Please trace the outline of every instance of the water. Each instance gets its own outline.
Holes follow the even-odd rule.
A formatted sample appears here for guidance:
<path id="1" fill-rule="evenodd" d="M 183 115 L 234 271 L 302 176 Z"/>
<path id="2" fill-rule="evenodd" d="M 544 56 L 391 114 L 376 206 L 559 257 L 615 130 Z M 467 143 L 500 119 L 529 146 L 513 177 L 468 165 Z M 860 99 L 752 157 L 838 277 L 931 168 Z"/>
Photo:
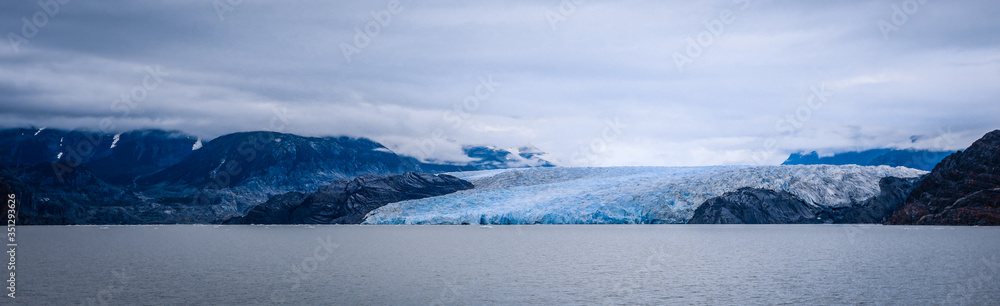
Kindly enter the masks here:
<path id="1" fill-rule="evenodd" d="M 19 227 L 17 304 L 44 305 L 88 304 L 135 305 L 177 304 L 196 305 L 294 304 L 299 305 L 332 304 L 721 304 L 996 304 L 1000 299 L 1000 227 L 916 227 L 797 225 L 751 226 L 708 225 L 552 225 L 544 226 L 313 226 L 146 226 Z"/>

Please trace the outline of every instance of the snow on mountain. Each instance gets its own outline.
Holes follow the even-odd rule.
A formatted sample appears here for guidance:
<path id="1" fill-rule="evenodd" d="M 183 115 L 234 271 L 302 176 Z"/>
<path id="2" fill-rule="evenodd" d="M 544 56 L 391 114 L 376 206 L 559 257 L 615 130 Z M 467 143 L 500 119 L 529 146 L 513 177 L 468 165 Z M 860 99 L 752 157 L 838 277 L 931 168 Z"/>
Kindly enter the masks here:
<path id="1" fill-rule="evenodd" d="M 581 168 L 566 167 L 507 169 L 448 173 L 473 183 L 476 188 L 443 196 L 393 203 L 373 211 L 366 216 L 365 224 L 498 224 L 637 223 L 683 223 L 690 219 L 698 205 L 710 198 L 744 187 L 751 187 L 786 191 L 811 204 L 832 207 L 842 207 L 861 202 L 879 193 L 879 179 L 887 176 L 916 177 L 928 172 L 903 167 L 843 165 L 789 166 L 635 167 Z"/>
<path id="2" fill-rule="evenodd" d="M 113 140 L 111 145 L 110 148 L 111 149 L 115 148 L 120 140 L 121 133 L 117 134 L 116 133 L 113 137 Z"/>
<path id="3" fill-rule="evenodd" d="M 536 147 L 530 146 L 526 146 L 511 148 L 503 148 L 492 146 L 464 146 L 463 151 L 469 157 L 476 160 L 468 164 L 479 169 L 517 168 L 528 167 L 552 167 L 556 166 L 544 158 L 548 155 Z"/>

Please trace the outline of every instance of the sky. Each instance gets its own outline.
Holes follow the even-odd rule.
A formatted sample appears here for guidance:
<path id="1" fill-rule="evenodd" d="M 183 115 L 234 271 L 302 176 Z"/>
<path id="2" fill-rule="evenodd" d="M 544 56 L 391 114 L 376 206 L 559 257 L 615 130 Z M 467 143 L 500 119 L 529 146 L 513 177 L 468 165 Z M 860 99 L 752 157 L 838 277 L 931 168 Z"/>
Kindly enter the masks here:
<path id="1" fill-rule="evenodd" d="M 178 130 L 206 140 L 237 131 L 268 130 L 310 136 L 342 135 L 372 138 L 398 153 L 429 160 L 462 161 L 461 145 L 534 146 L 550 154 L 547 158 L 566 166 L 675 166 L 780 164 L 791 152 L 815 151 L 825 154 L 874 148 L 963 149 L 1000 123 L 1000 1 L 586 1 L 582 0 L 510 1 L 246 1 L 238 0 L 158 1 L 41 1 L 3 1 L 0 15 L 0 127 L 42 127 L 116 132 L 142 128 Z"/>

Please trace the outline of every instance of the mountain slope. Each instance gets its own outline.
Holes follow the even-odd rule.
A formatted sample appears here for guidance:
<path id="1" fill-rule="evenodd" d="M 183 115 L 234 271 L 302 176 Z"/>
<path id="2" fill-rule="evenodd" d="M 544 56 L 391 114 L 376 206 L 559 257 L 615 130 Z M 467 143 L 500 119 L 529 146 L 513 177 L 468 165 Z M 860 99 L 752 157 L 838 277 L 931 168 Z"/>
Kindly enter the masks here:
<path id="1" fill-rule="evenodd" d="M 736 191 L 726 193 L 721 196 L 709 199 L 697 208 L 688 224 L 800 224 L 833 223 L 840 224 L 881 223 L 889 217 L 918 183 L 920 178 L 883 177 L 879 182 L 879 194 L 865 201 L 845 207 L 824 207 L 808 203 L 788 192 L 754 188 L 742 188 Z"/>
<path id="2" fill-rule="evenodd" d="M 688 224 L 790 224 L 823 223 L 822 219 L 818 216 L 823 209 L 817 205 L 812 205 L 787 192 L 764 189 L 745 187 L 707 200 L 697 208 Z"/>
<path id="3" fill-rule="evenodd" d="M 243 217 L 235 218 L 226 222 L 232 224 L 359 224 L 367 213 L 386 204 L 405 200 L 432 197 L 472 188 L 472 184 L 449 175 L 436 175 L 421 173 L 408 172 L 403 174 L 386 176 L 366 175 L 350 180 L 341 180 L 320 188 L 312 194 L 293 192 L 275 196 L 263 204 L 255 206 Z"/>
<path id="4" fill-rule="evenodd" d="M 7 129 L 0 131 L 0 162 L 9 167 L 32 167 L 40 163 L 52 163 L 52 171 L 61 175 L 68 174 L 80 166 L 87 167 L 92 175 L 112 184 L 132 184 L 136 178 L 154 173 L 178 162 L 192 152 L 193 144 L 197 141 L 194 137 L 177 132 L 157 130 L 140 130 L 117 134 L 108 134 L 86 131 L 66 131 L 54 129 Z"/>
<path id="5" fill-rule="evenodd" d="M 782 165 L 813 165 L 817 164 L 846 165 L 850 164 L 866 166 L 876 166 L 880 165 L 895 166 L 900 166 L 929 171 L 944 158 L 953 152 L 947 151 L 909 150 L 886 149 L 873 149 L 871 150 L 839 153 L 832 156 L 824 157 L 820 157 L 816 151 L 807 154 L 801 153 L 793 153 Z"/>
<path id="6" fill-rule="evenodd" d="M 894 214 L 888 224 L 965 225 L 1000 225 L 1000 130 L 995 130 L 985 135 L 965 150 L 950 155 L 937 165 L 933 170 L 907 198 L 905 202 Z"/>

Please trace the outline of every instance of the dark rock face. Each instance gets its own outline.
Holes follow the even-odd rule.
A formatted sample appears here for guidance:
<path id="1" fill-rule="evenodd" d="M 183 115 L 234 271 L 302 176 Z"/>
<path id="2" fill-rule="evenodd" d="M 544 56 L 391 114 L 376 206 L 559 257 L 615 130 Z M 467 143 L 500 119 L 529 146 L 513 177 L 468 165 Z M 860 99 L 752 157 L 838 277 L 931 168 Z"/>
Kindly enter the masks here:
<path id="1" fill-rule="evenodd" d="M 134 184 L 136 179 L 152 174 L 178 163 L 194 151 L 193 147 L 197 139 L 191 136 L 175 132 L 156 130 L 138 130 L 117 135 L 117 141 L 111 136 L 114 146 L 109 155 L 89 161 L 86 165 L 94 175 L 109 183 L 116 184 Z"/>
<path id="2" fill-rule="evenodd" d="M 907 178 L 887 177 L 880 180 L 880 193 L 874 197 L 860 204 L 841 209 L 835 209 L 829 212 L 829 216 L 833 219 L 833 223 L 844 224 L 883 223 L 890 218 L 899 205 L 903 203 L 907 196 L 919 183 L 922 178 Z"/>
<path id="3" fill-rule="evenodd" d="M 387 204 L 402 201 L 442 195 L 473 188 L 472 184 L 449 175 L 437 175 L 422 173 L 409 172 L 399 175 L 380 176 L 374 175 L 365 175 L 352 180 L 342 180 L 320 188 L 314 193 L 307 195 L 300 193 L 288 193 L 273 197 L 265 203 L 252 208 L 245 217 L 234 218 L 225 222 L 233 224 L 360 224 L 367 213 Z"/>
<path id="4" fill-rule="evenodd" d="M 44 162 L 55 162 L 59 160 L 71 160 L 77 163 L 86 163 L 92 160 L 109 155 L 111 151 L 110 145 L 112 141 L 111 135 L 84 131 L 67 131 L 51 129 L 6 129 L 0 131 L 0 162 L 6 166 L 23 165 L 33 165 Z"/>
<path id="5" fill-rule="evenodd" d="M 954 152 L 948 151 L 910 150 L 886 149 L 874 149 L 870 150 L 855 152 L 846 152 L 827 157 L 820 157 L 816 151 L 807 154 L 801 153 L 792 154 L 782 165 L 810 165 L 819 164 L 842 165 L 853 164 L 865 166 L 875 166 L 880 165 L 897 166 L 901 166 L 928 171 L 932 170 L 934 166 L 947 156 Z"/>
<path id="6" fill-rule="evenodd" d="M 951 225 L 1000 225 L 1000 130 L 995 130 L 982 137 L 965 150 L 948 156 L 939 164 L 933 170 L 907 198 L 904 204 L 896 210 L 888 224 Z"/>
<path id="7" fill-rule="evenodd" d="M 58 178 L 47 163 L 41 163 L 36 166 L 15 171 L 8 168 L 0 171 L 0 176 L 11 190 L 21 201 L 18 217 L 20 224 L 43 225 L 103 224 L 160 224 L 183 223 L 207 223 L 216 219 L 214 213 L 207 207 L 173 207 L 161 204 L 143 197 L 132 189 L 107 183 L 92 175 L 87 168 L 81 167 Z"/>
<path id="8" fill-rule="evenodd" d="M 244 217 L 235 217 L 222 222 L 225 224 L 290 224 L 292 211 L 301 204 L 301 202 L 309 195 L 301 192 L 289 192 L 271 197 L 267 202 L 252 207 Z"/>
<path id="9" fill-rule="evenodd" d="M 314 138 L 274 132 L 243 132 L 221 136 L 211 141 L 180 162 L 151 176 L 140 179 L 139 183 L 145 185 L 168 184 L 197 185 L 215 184 L 219 188 L 234 187 L 254 180 L 273 185 L 297 185 L 348 178 L 366 174 L 386 174 L 420 170 L 419 162 L 414 159 L 396 155 L 379 144 L 365 138 L 335 137 Z"/>
<path id="10" fill-rule="evenodd" d="M 880 223 L 885 221 L 918 183 L 921 178 L 906 178 L 886 177 L 880 180 L 880 193 L 866 201 L 845 207 L 830 208 L 810 204 L 787 192 L 752 188 L 743 188 L 708 200 L 697 208 L 689 224 L 804 224 L 827 223 L 843 224 Z"/>
<path id="11" fill-rule="evenodd" d="M 247 132 L 224 135 L 203 144 L 195 137 L 171 131 L 143 130 L 114 134 L 86 131 L 69 131 L 31 128 L 0 130 L 0 179 L 21 196 L 24 205 L 19 218 L 23 224 L 132 224 L 215 223 L 242 215 L 273 196 L 296 192 L 304 195 L 337 181 L 370 174 L 385 175 L 409 172 L 440 172 L 511 166 L 515 163 L 495 164 L 488 161 L 459 165 L 423 163 L 411 157 L 398 155 L 376 142 L 363 138 L 337 137 L 308 137 L 272 132 Z M 542 153 L 536 149 L 521 149 L 520 159 L 535 159 Z M 299 203 L 292 194 L 274 201 Z M 309 222 L 333 222 L 339 215 L 328 221 L 321 218 Z M 352 205 L 369 202 L 353 200 Z M 344 216 L 364 210 L 344 212 Z M 280 221 L 292 218 L 279 216 Z M 358 196 L 375 197 L 364 193 Z"/>
<path id="12" fill-rule="evenodd" d="M 194 206 L 213 206 L 224 219 L 241 215 L 252 207 L 265 202 L 272 196 L 289 192 L 310 192 L 336 181 L 367 174 L 388 175 L 421 170 L 421 163 L 413 158 L 397 155 L 376 142 L 363 138 L 337 137 L 306 137 L 290 134 L 271 132 L 244 132 L 220 136 L 174 165 L 156 173 L 136 180 L 141 188 L 166 190 L 189 195 L 183 200 Z M 155 197 L 177 197 L 169 193 Z"/>
<path id="13" fill-rule="evenodd" d="M 138 177 L 154 173 L 178 162 L 192 152 L 192 147 L 196 140 L 194 137 L 176 132 L 156 130 L 140 130 L 118 134 L 108 134 L 85 131 L 67 131 L 51 129 L 0 129 L 0 162 L 9 167 L 25 166 L 30 167 L 42 163 L 50 163 L 54 172 L 60 175 L 68 174 L 81 165 L 89 169 L 92 175 L 112 184 L 131 184 Z"/>
<path id="14" fill-rule="evenodd" d="M 733 192 L 728 192 L 721 196 L 710 199 L 697 208 L 689 224 L 787 224 L 810 223 L 823 223 L 816 215 L 823 210 L 818 206 L 809 204 L 788 192 L 754 188 L 742 188 Z"/>

